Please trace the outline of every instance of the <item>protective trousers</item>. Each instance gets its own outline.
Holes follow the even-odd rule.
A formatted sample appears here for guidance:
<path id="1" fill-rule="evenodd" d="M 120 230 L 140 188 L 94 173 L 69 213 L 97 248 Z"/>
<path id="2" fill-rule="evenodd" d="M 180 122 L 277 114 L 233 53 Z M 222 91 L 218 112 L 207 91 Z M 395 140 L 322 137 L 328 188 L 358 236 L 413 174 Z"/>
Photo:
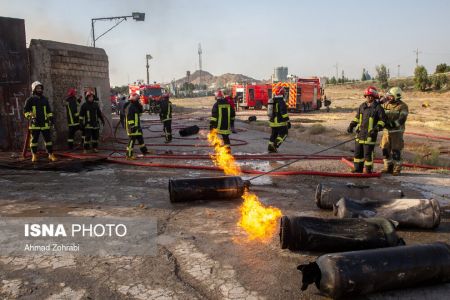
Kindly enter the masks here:
<path id="1" fill-rule="evenodd" d="M 167 121 L 163 121 L 163 125 L 165 137 L 166 142 L 168 142 L 172 141 L 172 132 L 171 125 L 172 121 L 170 120 L 165 120 Z"/>
<path id="2" fill-rule="evenodd" d="M 354 162 L 355 172 L 361 172 L 363 171 L 363 167 L 365 166 L 367 171 L 372 171 L 373 167 L 374 151 L 375 145 L 373 144 L 369 144 L 359 143 L 357 140 L 355 143 Z"/>
<path id="3" fill-rule="evenodd" d="M 87 128 L 85 128 L 84 131 L 84 149 L 87 150 L 92 146 L 92 148 L 96 149 L 98 146 L 99 133 L 99 129 Z"/>
<path id="4" fill-rule="evenodd" d="M 79 126 L 77 125 L 73 126 L 69 126 L 68 135 L 67 143 L 69 148 L 69 149 L 73 149 L 74 143 L 74 139 L 76 132 L 76 131 L 81 130 Z"/>
<path id="5" fill-rule="evenodd" d="M 43 129 L 45 130 L 37 129 L 30 129 L 31 133 L 30 148 L 32 153 L 35 154 L 37 153 L 39 139 L 40 133 L 42 133 L 44 140 L 47 153 L 50 154 L 52 153 L 52 144 L 51 133 L 49 129 Z"/>
<path id="6" fill-rule="evenodd" d="M 271 145 L 275 147 L 276 148 L 280 147 L 280 146 L 285 140 L 287 138 L 288 132 L 287 126 L 280 126 L 278 127 L 271 127 L 272 129 L 269 145 Z"/>
<path id="7" fill-rule="evenodd" d="M 142 135 L 130 135 L 127 147 L 127 157 L 133 157 L 134 151 L 134 147 L 138 142 L 138 145 L 142 153 L 142 154 L 146 154 L 148 151 L 147 149 Z"/>

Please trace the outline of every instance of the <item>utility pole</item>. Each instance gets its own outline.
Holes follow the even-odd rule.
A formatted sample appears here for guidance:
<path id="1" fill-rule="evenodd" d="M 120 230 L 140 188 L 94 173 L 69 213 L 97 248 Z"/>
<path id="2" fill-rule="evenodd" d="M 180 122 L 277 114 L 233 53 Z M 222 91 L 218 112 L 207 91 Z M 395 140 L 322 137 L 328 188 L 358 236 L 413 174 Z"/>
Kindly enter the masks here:
<path id="1" fill-rule="evenodd" d="M 332 66 L 336 68 L 336 79 L 337 81 L 339 77 L 338 73 L 339 75 L 338 68 L 338 63 L 335 64 L 337 65 Z"/>
<path id="2" fill-rule="evenodd" d="M 398 71 L 397 74 L 397 78 L 400 78 L 400 64 L 397 65 L 398 70 L 396 71 Z"/>
<path id="3" fill-rule="evenodd" d="M 423 53 L 417 48 L 417 49 L 413 51 L 416 55 L 416 67 L 418 66 L 419 58 L 419 54 Z"/>
<path id="4" fill-rule="evenodd" d="M 149 85 L 149 59 L 150 61 L 153 57 L 149 54 L 147 54 L 146 57 L 146 61 L 147 77 L 147 85 Z"/>
<path id="5" fill-rule="evenodd" d="M 200 73 L 199 78 L 199 89 L 201 89 L 202 75 L 202 54 L 201 43 L 199 43 L 198 47 L 199 63 L 199 71 Z"/>

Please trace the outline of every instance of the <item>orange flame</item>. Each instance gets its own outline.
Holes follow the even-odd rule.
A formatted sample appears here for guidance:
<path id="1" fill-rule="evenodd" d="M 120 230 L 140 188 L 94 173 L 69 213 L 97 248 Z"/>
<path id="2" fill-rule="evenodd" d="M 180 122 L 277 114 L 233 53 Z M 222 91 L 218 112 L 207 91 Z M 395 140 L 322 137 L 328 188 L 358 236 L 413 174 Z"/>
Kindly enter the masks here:
<path id="1" fill-rule="evenodd" d="M 215 154 L 211 154 L 210 156 L 213 161 L 215 165 L 222 169 L 226 175 L 238 175 L 242 172 L 240 168 L 237 164 L 233 156 L 229 151 L 229 148 L 224 146 L 222 140 L 218 137 L 217 129 L 212 129 L 208 134 L 208 140 L 210 144 L 214 147 Z"/>
<path id="2" fill-rule="evenodd" d="M 246 191 L 242 197 L 244 201 L 240 208 L 241 216 L 240 220 L 238 221 L 238 225 L 245 230 L 250 240 L 259 240 L 265 242 L 269 241 L 275 232 L 276 231 L 278 219 L 283 215 L 280 209 L 270 206 L 266 207 L 260 202 L 258 197 L 254 194 Z"/>
<path id="3" fill-rule="evenodd" d="M 276 230 L 278 219 L 283 215 L 280 209 L 273 207 L 265 207 L 259 200 L 256 194 L 245 191 L 242 197 L 244 201 L 240 208 L 239 207 L 241 215 L 237 225 L 245 230 L 250 240 L 259 240 L 265 242 L 270 240 Z M 226 175 L 241 175 L 241 170 L 234 158 L 227 148 L 223 146 L 223 142 L 218 136 L 217 129 L 212 129 L 208 135 L 208 140 L 210 145 L 214 146 L 215 154 L 210 156 L 216 166 L 218 166 L 223 169 Z"/>

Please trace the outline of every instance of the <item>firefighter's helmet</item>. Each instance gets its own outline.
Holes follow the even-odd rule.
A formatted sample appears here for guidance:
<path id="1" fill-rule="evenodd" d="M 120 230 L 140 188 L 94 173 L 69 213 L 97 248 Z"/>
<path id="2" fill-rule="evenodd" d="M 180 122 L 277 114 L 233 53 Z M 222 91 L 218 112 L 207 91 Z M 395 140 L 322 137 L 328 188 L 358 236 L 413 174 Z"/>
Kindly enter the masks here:
<path id="1" fill-rule="evenodd" d="M 224 98 L 224 94 L 223 94 L 222 90 L 217 90 L 215 93 L 215 97 L 216 101 L 218 99 L 222 99 Z"/>
<path id="2" fill-rule="evenodd" d="M 75 96 L 76 94 L 76 89 L 74 88 L 69 88 L 67 94 L 69 96 Z"/>
<path id="3" fill-rule="evenodd" d="M 140 97 L 139 96 L 137 93 L 132 93 L 129 98 L 129 100 L 135 102 L 133 101 L 138 101 Z"/>
<path id="4" fill-rule="evenodd" d="M 41 86 L 43 89 L 43 84 L 41 82 L 37 81 L 33 82 L 31 86 L 32 92 L 34 92 L 36 87 L 39 86 Z"/>
<path id="5" fill-rule="evenodd" d="M 372 86 L 369 86 L 364 92 L 364 97 L 372 96 L 373 97 L 376 99 L 379 98 L 379 94 L 376 88 Z"/>
<path id="6" fill-rule="evenodd" d="M 94 92 L 90 90 L 85 93 L 85 97 L 87 100 L 89 96 L 95 96 Z"/>
<path id="7" fill-rule="evenodd" d="M 169 99 L 170 98 L 170 94 L 167 92 L 163 94 L 162 93 L 162 98 L 165 99 Z"/>
<path id="8" fill-rule="evenodd" d="M 402 91 L 401 88 L 397 87 L 393 87 L 389 90 L 389 94 L 393 96 L 394 100 L 398 100 L 401 99 L 402 95 Z"/>
<path id="9" fill-rule="evenodd" d="M 274 95 L 277 96 L 283 96 L 285 95 L 285 91 L 284 87 L 280 86 L 277 86 L 274 91 Z"/>

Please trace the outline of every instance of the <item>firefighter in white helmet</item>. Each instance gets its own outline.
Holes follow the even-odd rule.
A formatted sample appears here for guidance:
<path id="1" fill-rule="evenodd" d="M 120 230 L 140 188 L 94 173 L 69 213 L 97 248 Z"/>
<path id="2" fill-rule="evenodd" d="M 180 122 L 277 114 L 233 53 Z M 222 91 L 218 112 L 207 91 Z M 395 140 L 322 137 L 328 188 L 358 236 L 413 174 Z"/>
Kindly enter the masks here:
<path id="1" fill-rule="evenodd" d="M 44 85 L 38 81 L 33 82 L 31 87 L 32 91 L 32 95 L 26 100 L 24 108 L 24 115 L 29 121 L 29 128 L 31 136 L 30 145 L 32 156 L 32 162 L 37 162 L 38 158 L 37 153 L 38 143 L 40 134 L 42 133 L 44 139 L 46 150 L 48 154 L 48 159 L 51 161 L 57 161 L 52 149 L 52 140 L 51 127 L 53 126 L 54 122 L 53 114 L 48 99 L 43 95 Z"/>
<path id="2" fill-rule="evenodd" d="M 402 90 L 398 87 L 392 87 L 386 95 L 387 100 L 382 106 L 387 118 L 386 128 L 383 130 L 383 134 L 380 145 L 381 146 L 384 158 L 383 160 L 384 164 L 383 173 L 390 173 L 396 176 L 400 174 L 402 165 L 401 156 L 401 152 L 404 146 L 404 142 L 403 137 L 405 129 L 405 125 L 409 111 L 407 104 L 401 100 L 402 96 Z"/>

